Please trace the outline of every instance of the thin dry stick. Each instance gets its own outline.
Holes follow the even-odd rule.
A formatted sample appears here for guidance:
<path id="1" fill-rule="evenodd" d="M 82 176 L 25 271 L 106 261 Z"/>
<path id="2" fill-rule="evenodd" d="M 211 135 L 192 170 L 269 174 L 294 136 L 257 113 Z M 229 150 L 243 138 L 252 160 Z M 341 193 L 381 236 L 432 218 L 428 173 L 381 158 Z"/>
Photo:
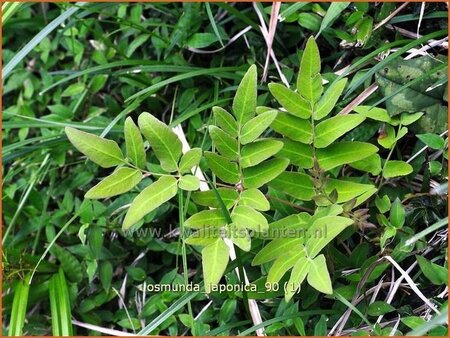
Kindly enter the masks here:
<path id="1" fill-rule="evenodd" d="M 271 14 L 269 24 L 269 28 L 267 37 L 266 41 L 267 45 L 267 54 L 263 73 L 262 80 L 264 82 L 265 82 L 267 77 L 270 58 L 270 56 L 272 52 L 272 47 L 276 29 L 278 21 L 278 15 L 280 10 L 281 2 L 274 2 L 272 6 Z"/>
<path id="2" fill-rule="evenodd" d="M 254 299 L 248 299 L 249 310 L 251 315 L 252 319 L 254 325 L 258 325 L 262 323 L 262 318 L 257 304 Z M 181 141 L 182 145 L 182 151 L 183 153 L 187 152 L 190 148 L 182 128 L 180 125 L 178 125 L 172 129 Z M 206 181 L 205 177 L 200 169 L 197 167 L 192 169 L 193 174 L 200 179 L 200 191 L 206 191 L 210 189 Z M 234 245 L 229 239 L 223 238 L 229 249 L 230 259 L 235 261 L 236 255 Z M 264 327 L 260 329 L 256 330 L 257 336 L 265 336 L 265 332 Z M 245 269 L 243 267 L 244 279 L 244 284 L 248 286 L 249 282 L 247 277 Z M 236 274 L 239 276 L 239 273 Z"/>
<path id="3" fill-rule="evenodd" d="M 396 15 L 405 7 L 410 3 L 406 2 L 400 6 L 395 10 L 388 16 L 374 27 L 373 31 L 377 30 L 379 28 L 384 25 L 389 21 Z"/>
<path id="4" fill-rule="evenodd" d="M 343 109 L 337 114 L 340 115 L 345 115 L 349 113 L 353 110 L 353 108 L 357 106 L 363 102 L 378 89 L 378 84 L 374 83 L 367 88 L 352 101 Z"/>
<path id="5" fill-rule="evenodd" d="M 388 295 L 385 301 L 387 304 L 391 304 L 392 301 L 404 278 L 404 277 L 402 274 L 396 281 L 393 285 L 392 283 L 389 291 L 388 294 Z M 406 273 L 410 273 L 413 270 L 417 263 L 417 261 L 416 260 L 406 271 Z M 380 323 L 383 317 L 383 315 L 380 315 L 377 320 L 377 323 Z"/>
<path id="6" fill-rule="evenodd" d="M 229 40 L 227 44 L 226 43 L 223 47 L 213 50 L 205 50 L 194 48 L 188 48 L 189 51 L 200 54 L 211 54 L 219 52 L 223 50 L 233 43 L 234 42 L 240 37 L 252 29 L 252 26 L 248 26 L 242 30 L 235 35 Z"/>
<path id="7" fill-rule="evenodd" d="M 380 260 L 385 259 L 389 261 L 402 275 L 405 279 L 411 288 L 422 301 L 435 312 L 440 315 L 440 311 L 436 308 L 434 304 L 429 301 L 417 287 L 413 280 L 411 278 L 406 271 L 402 269 L 398 263 L 390 256 L 385 256 L 380 259 Z"/>
<path id="8" fill-rule="evenodd" d="M 254 2 L 253 6 L 261 24 L 260 29 L 263 36 L 266 41 L 266 43 L 268 43 L 269 35 L 267 28 L 261 13 L 259 9 Z M 270 55 L 279 74 L 281 81 L 288 87 L 289 87 L 289 83 L 286 78 L 282 72 L 277 59 L 272 49 L 270 49 Z"/>
<path id="9" fill-rule="evenodd" d="M 106 334 L 113 336 L 137 336 L 136 334 L 120 331 L 112 329 L 106 328 L 91 324 L 78 321 L 74 319 L 73 319 L 71 324 L 81 327 L 98 332 Z"/>

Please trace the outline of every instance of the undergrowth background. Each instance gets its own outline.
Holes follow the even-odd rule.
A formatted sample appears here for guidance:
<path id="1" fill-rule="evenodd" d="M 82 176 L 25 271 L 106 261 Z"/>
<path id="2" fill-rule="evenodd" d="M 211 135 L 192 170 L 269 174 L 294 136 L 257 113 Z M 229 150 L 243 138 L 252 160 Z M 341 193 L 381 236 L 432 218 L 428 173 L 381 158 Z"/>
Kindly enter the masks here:
<path id="1" fill-rule="evenodd" d="M 136 193 L 129 193 L 110 201 L 83 201 L 83 194 L 107 173 L 75 152 L 63 132 L 66 125 L 120 141 L 125 118 L 147 111 L 173 127 L 181 123 L 190 147 L 212 148 L 208 132 L 212 106 L 229 107 L 240 79 L 249 66 L 256 63 L 261 81 L 268 48 L 263 32 L 270 24 L 271 3 L 136 3 L 40 4 L 28 3 L 3 8 L 2 195 L 2 222 L 3 334 L 30 335 L 70 334 L 85 335 L 132 333 L 172 335 L 254 334 L 257 329 L 248 314 L 240 293 L 228 292 L 206 297 L 203 293 L 146 292 L 146 284 L 183 283 L 177 201 L 163 205 L 148 216 L 143 229 L 157 229 L 156 237 L 145 231 L 126 236 L 120 228 L 124 212 Z M 385 181 L 378 195 L 401 200 L 407 219 L 399 235 L 379 245 L 386 228 L 377 216 L 385 206 L 368 203 L 369 221 L 325 249 L 335 293 L 327 297 L 307 286 L 288 304 L 281 296 L 261 296 L 258 305 L 267 335 L 370 334 L 374 335 L 405 334 L 417 328 L 421 334 L 446 335 L 447 273 L 447 165 L 445 132 L 447 128 L 447 68 L 433 86 L 444 88 L 440 97 L 432 96 L 420 77 L 413 85 L 400 72 L 384 82 L 383 72 L 396 72 L 403 59 L 414 52 L 414 59 L 425 53 L 446 61 L 447 11 L 446 3 L 351 3 L 337 10 L 328 3 L 281 4 L 280 17 L 271 49 L 287 82 L 294 84 L 302 51 L 309 36 L 315 36 L 322 58 L 322 71 L 329 81 L 344 72 L 350 81 L 333 112 L 337 114 L 358 98 L 363 104 L 426 113 L 425 117 L 392 149 L 393 157 L 411 163 L 414 171 L 406 177 Z M 368 120 L 346 137 L 377 144 L 377 139 L 386 137 L 386 125 Z M 280 82 L 280 74 L 271 59 L 266 82 L 260 81 L 258 105 L 273 105 L 267 86 L 270 81 Z M 189 275 L 194 283 L 202 281 L 200 253 L 187 247 Z M 285 196 L 271 205 L 287 214 L 296 212 L 297 201 Z M 249 266 L 254 252 L 242 256 L 250 281 L 261 277 L 261 268 Z M 408 277 L 442 313 L 437 316 L 412 289 Z M 417 244 L 413 250 L 404 250 L 404 241 L 416 235 Z M 395 256 L 400 268 L 378 259 L 384 255 Z M 232 282 L 236 277 L 230 265 L 225 279 Z M 191 301 L 195 320 L 188 315 L 187 301 Z M 196 206 L 190 203 L 187 210 L 188 215 L 196 213 Z M 56 23 L 56 30 L 46 29 L 51 21 Z M 385 159 L 390 150 L 380 148 Z M 30 289 L 27 282 L 35 269 Z M 419 138 L 415 134 L 436 135 Z M 416 40 L 416 33 L 427 38 Z M 399 55 L 394 53 L 409 44 Z"/>

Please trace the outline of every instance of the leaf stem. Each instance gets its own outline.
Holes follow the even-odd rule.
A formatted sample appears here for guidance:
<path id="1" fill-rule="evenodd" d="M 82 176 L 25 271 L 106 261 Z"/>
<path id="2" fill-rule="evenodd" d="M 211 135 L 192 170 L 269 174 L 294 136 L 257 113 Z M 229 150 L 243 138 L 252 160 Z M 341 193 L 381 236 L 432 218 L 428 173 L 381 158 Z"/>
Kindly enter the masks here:
<path id="1" fill-rule="evenodd" d="M 179 188 L 178 191 L 178 203 L 179 215 L 180 235 L 182 255 L 183 273 L 185 285 L 189 283 L 188 276 L 187 258 L 186 249 L 185 238 L 184 221 L 185 223 L 184 214 L 184 201 L 183 190 Z M 194 319 L 192 310 L 192 306 L 190 300 L 187 302 L 188 312 L 192 320 L 191 325 L 191 331 L 192 335 L 195 335 L 193 321 Z"/>

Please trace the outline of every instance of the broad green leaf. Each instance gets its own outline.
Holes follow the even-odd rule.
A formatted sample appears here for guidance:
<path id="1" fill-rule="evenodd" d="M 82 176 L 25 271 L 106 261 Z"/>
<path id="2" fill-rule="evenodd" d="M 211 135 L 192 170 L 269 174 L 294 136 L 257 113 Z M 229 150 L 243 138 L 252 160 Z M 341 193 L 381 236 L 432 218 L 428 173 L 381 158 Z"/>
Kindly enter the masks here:
<path id="1" fill-rule="evenodd" d="M 107 168 L 119 165 L 125 162 L 122 152 L 115 141 L 105 139 L 98 136 L 69 127 L 65 127 L 65 132 L 69 140 L 74 146 L 78 150 L 86 156 L 92 161 L 103 168 Z"/>
<path id="2" fill-rule="evenodd" d="M 240 195 L 239 200 L 239 205 L 245 205 L 261 211 L 266 211 L 270 209 L 270 204 L 266 197 L 265 196 L 260 190 L 253 188 L 252 189 L 248 189 L 243 191 Z"/>
<path id="3" fill-rule="evenodd" d="M 261 265 L 265 263 L 269 262 L 283 255 L 284 253 L 292 251 L 297 248 L 302 247 L 303 238 L 278 238 L 271 241 L 258 252 L 254 258 L 252 262 L 253 266 L 257 265 Z"/>
<path id="4" fill-rule="evenodd" d="M 197 204 L 202 206 L 206 206 L 214 208 L 220 208 L 220 204 L 213 190 L 207 190 L 209 191 L 196 192 L 192 194 L 192 200 Z M 239 196 L 238 192 L 236 190 L 228 188 L 217 188 L 217 192 L 218 192 L 221 198 L 227 209 L 230 209 L 235 203 L 238 200 Z"/>
<path id="5" fill-rule="evenodd" d="M 299 73 L 297 80 L 297 90 L 305 99 L 314 104 L 319 98 L 322 93 L 322 79 L 319 73 L 321 67 L 318 47 L 313 37 L 310 37 L 307 42 L 301 61 Z"/>
<path id="6" fill-rule="evenodd" d="M 129 191 L 137 185 L 142 179 L 142 174 L 140 170 L 125 167 L 121 167 L 98 183 L 98 184 L 93 187 L 85 194 L 85 198 L 92 199 L 97 199 L 106 198 L 122 194 Z"/>
<path id="7" fill-rule="evenodd" d="M 234 224 L 239 227 L 243 227 L 259 232 L 265 232 L 268 228 L 268 223 L 265 217 L 261 213 L 250 207 L 242 205 L 238 205 L 233 211 L 231 215 L 231 218 Z"/>
<path id="8" fill-rule="evenodd" d="M 381 164 L 381 159 L 379 155 L 377 154 L 373 154 L 363 159 L 353 162 L 352 161 L 349 165 L 354 168 L 361 171 L 368 172 L 375 176 L 379 174 L 380 173 L 382 169 Z"/>
<path id="9" fill-rule="evenodd" d="M 159 179 L 144 189 L 132 202 L 123 222 L 122 229 L 126 230 L 139 221 L 146 215 L 166 202 L 176 195 L 177 191 L 177 180 L 171 176 L 161 176 Z"/>
<path id="10" fill-rule="evenodd" d="M 209 245 L 202 249 L 202 263 L 204 280 L 205 290 L 208 293 L 210 293 L 213 286 L 214 285 L 218 284 L 224 273 L 228 263 L 229 259 L 229 251 L 228 247 L 222 239 L 217 239 L 215 242 Z"/>
<path id="11" fill-rule="evenodd" d="M 233 116 L 224 109 L 216 106 L 212 108 L 212 109 L 214 116 L 219 127 L 229 134 L 234 137 L 237 137 L 238 133 L 238 128 L 237 123 Z"/>
<path id="12" fill-rule="evenodd" d="M 248 252 L 251 248 L 251 239 L 249 234 L 245 226 L 232 223 L 227 230 L 228 234 L 228 236 L 232 242 L 244 251 Z"/>
<path id="13" fill-rule="evenodd" d="M 199 148 L 193 148 L 189 150 L 181 157 L 181 159 L 179 163 L 179 169 L 181 173 L 186 173 L 190 172 L 190 170 L 198 165 L 201 159 L 202 155 L 202 150 Z"/>
<path id="14" fill-rule="evenodd" d="M 444 63 L 438 58 L 428 55 L 406 60 L 399 58 L 395 58 L 387 63 L 385 66 L 376 73 L 375 79 L 383 96 L 388 98 L 385 103 L 390 116 L 394 116 L 404 112 L 414 113 L 428 110 L 432 106 L 437 104 L 442 105 L 442 98 L 445 88 L 444 86 L 437 86 L 430 90 L 426 90 L 433 86 L 436 80 L 447 77 L 447 71 L 446 67 L 441 71 L 432 75 L 430 74 L 435 68 L 447 63 L 447 59 Z M 411 84 L 412 81 L 422 77 L 422 79 Z M 406 83 L 410 86 L 405 87 Z"/>
<path id="15" fill-rule="evenodd" d="M 278 176 L 268 184 L 270 186 L 277 190 L 285 193 L 298 199 L 308 201 L 312 199 L 314 192 L 313 185 L 310 176 L 304 173 L 296 172 L 284 172 Z"/>
<path id="16" fill-rule="evenodd" d="M 237 90 L 232 104 L 233 112 L 237 120 L 239 126 L 242 126 L 254 116 L 256 107 L 257 95 L 257 70 L 255 65 L 252 65 L 248 70 L 244 76 Z"/>
<path id="17" fill-rule="evenodd" d="M 307 275 L 309 271 L 310 265 L 310 261 L 306 256 L 298 259 L 293 268 L 291 272 L 290 278 L 288 282 L 287 287 L 285 294 L 285 301 L 288 303 L 295 293 L 300 287 L 301 283 L 303 282 Z"/>
<path id="18" fill-rule="evenodd" d="M 400 116 L 400 121 L 403 126 L 407 126 L 415 122 L 421 118 L 424 114 L 425 113 L 419 112 L 417 113 L 402 113 Z"/>
<path id="19" fill-rule="evenodd" d="M 271 159 L 257 165 L 243 170 L 243 183 L 245 188 L 258 188 L 267 183 L 271 181 L 285 170 L 289 164 L 289 160 L 285 159 Z"/>
<path id="20" fill-rule="evenodd" d="M 148 141 L 151 147 L 151 149 L 161 163 L 161 167 L 166 171 L 171 172 L 176 171 L 178 162 L 182 154 L 182 146 L 181 142 L 177 136 L 169 127 L 149 113 L 143 112 L 138 119 L 138 123 L 142 133 Z"/>
<path id="21" fill-rule="evenodd" d="M 377 196 L 375 199 L 375 204 L 378 209 L 381 213 L 385 213 L 390 210 L 391 206 L 391 203 L 388 195 L 385 195 L 381 198 Z"/>
<path id="22" fill-rule="evenodd" d="M 146 162 L 146 155 L 145 151 L 144 144 L 139 128 L 136 126 L 131 117 L 129 117 L 125 120 L 124 129 L 124 133 L 126 145 L 127 156 L 130 160 L 131 163 L 135 165 L 139 168 L 144 169 Z"/>
<path id="23" fill-rule="evenodd" d="M 202 228 L 210 226 L 217 227 L 224 226 L 227 222 L 221 210 L 219 209 L 214 209 L 210 210 L 204 210 L 197 213 L 193 215 L 185 221 L 185 226 L 192 228 Z"/>
<path id="24" fill-rule="evenodd" d="M 268 273 L 267 279 L 267 283 L 278 283 L 287 271 L 295 265 L 297 261 L 306 255 L 305 251 L 303 249 L 302 245 L 299 245 L 298 248 L 294 248 L 292 251 L 285 252 L 275 260 Z"/>
<path id="25" fill-rule="evenodd" d="M 319 165 L 324 171 L 330 170 L 338 166 L 345 164 L 351 163 L 368 157 L 378 151 L 377 147 L 371 144 L 362 142 L 357 142 L 345 141 L 343 142 L 335 143 L 325 148 L 316 150 L 316 154 Z"/>
<path id="26" fill-rule="evenodd" d="M 312 133 L 312 127 L 311 123 L 307 120 L 301 119 L 286 113 L 280 112 L 272 123 L 271 126 L 276 132 L 289 138 L 292 140 L 297 141 L 308 144 L 312 143 L 313 134 Z"/>
<path id="27" fill-rule="evenodd" d="M 239 139 L 241 144 L 247 144 L 254 141 L 256 139 L 270 126 L 276 117 L 278 113 L 276 110 L 270 110 L 259 115 L 253 118 L 244 125 L 241 130 Z"/>
<path id="28" fill-rule="evenodd" d="M 318 148 L 324 148 L 326 147 L 335 141 L 340 137 L 360 124 L 365 120 L 364 116 L 357 114 L 351 114 L 349 115 L 343 115 L 335 116 L 324 121 L 318 124 L 315 129 L 315 140 L 314 145 Z"/>
<path id="29" fill-rule="evenodd" d="M 445 146 L 445 142 L 443 138 L 441 136 L 434 134 L 429 133 L 425 134 L 420 134 L 416 135 L 419 140 L 421 140 L 424 144 L 433 149 L 438 150 L 443 150 Z"/>
<path id="30" fill-rule="evenodd" d="M 398 131 L 396 136 L 395 139 L 397 141 L 404 137 L 407 133 L 408 132 L 408 128 L 404 127 L 401 127 Z"/>
<path id="31" fill-rule="evenodd" d="M 204 156 L 205 156 L 208 166 L 216 176 L 226 183 L 235 184 L 239 182 L 239 170 L 237 164 L 224 157 L 211 152 L 205 152 Z"/>
<path id="32" fill-rule="evenodd" d="M 357 112 L 357 113 L 366 117 L 377 121 L 386 122 L 390 124 L 394 124 L 393 123 L 392 119 L 386 109 L 376 107 L 368 106 L 358 106 L 353 108 L 353 111 Z"/>
<path id="33" fill-rule="evenodd" d="M 207 47 L 217 41 L 218 41 L 218 39 L 216 35 L 212 33 L 194 33 L 189 39 L 186 43 L 187 46 L 191 48 L 203 48 Z"/>
<path id="34" fill-rule="evenodd" d="M 220 229 L 216 227 L 202 227 L 197 231 L 191 234 L 185 241 L 186 244 L 198 246 L 202 246 L 204 247 L 214 243 L 220 235 Z"/>
<path id="35" fill-rule="evenodd" d="M 378 192 L 377 188 L 373 187 L 371 187 L 363 193 L 357 197 L 355 203 L 353 207 L 355 208 L 357 207 L 368 200 L 368 199 L 376 193 Z"/>
<path id="36" fill-rule="evenodd" d="M 378 316 L 383 315 L 390 312 L 395 311 L 395 308 L 391 305 L 383 301 L 375 301 L 368 306 L 367 313 L 370 316 Z"/>
<path id="37" fill-rule="evenodd" d="M 238 144 L 237 140 L 219 128 L 215 126 L 209 126 L 209 132 L 212 140 L 214 144 L 221 154 L 222 155 L 232 160 L 236 160 L 238 157 Z"/>
<path id="38" fill-rule="evenodd" d="M 334 179 L 330 179 L 326 187 L 326 191 L 329 195 L 335 188 L 337 190 L 338 196 L 337 203 L 341 203 L 346 202 L 373 189 L 374 189 L 374 185 L 370 184 L 365 184 L 344 180 Z"/>
<path id="39" fill-rule="evenodd" d="M 313 223 L 308 229 L 308 238 L 305 245 L 307 253 L 310 258 L 314 258 L 321 250 L 349 225 L 353 224 L 353 220 L 349 218 L 340 216 L 326 216 L 321 218 L 316 219 Z"/>
<path id="40" fill-rule="evenodd" d="M 199 189 L 200 185 L 200 181 L 198 177 L 191 175 L 188 174 L 183 176 L 179 178 L 178 184 L 179 188 L 186 191 L 194 191 Z"/>
<path id="41" fill-rule="evenodd" d="M 331 84 L 324 94 L 320 99 L 317 104 L 315 108 L 314 115 L 314 120 L 319 120 L 327 116 L 332 111 L 336 104 L 344 89 L 347 82 L 347 78 L 345 78 Z"/>
<path id="42" fill-rule="evenodd" d="M 247 144 L 242 147 L 240 163 L 243 168 L 254 166 L 274 155 L 283 147 L 283 142 L 271 139 L 263 139 Z"/>
<path id="43" fill-rule="evenodd" d="M 431 262 L 422 256 L 416 255 L 417 260 L 421 271 L 422 271 L 426 278 L 430 280 L 433 284 L 438 285 L 448 285 L 448 269 L 444 267 Z"/>
<path id="44" fill-rule="evenodd" d="M 395 129 L 390 125 L 386 125 L 384 133 L 379 135 L 379 136 L 377 140 L 379 144 L 383 147 L 387 149 L 390 149 L 395 145 L 396 141 L 396 136 Z"/>
<path id="45" fill-rule="evenodd" d="M 63 97 L 72 97 L 77 95 L 84 91 L 86 89 L 85 84 L 81 83 L 75 83 L 71 85 L 64 90 L 61 95 Z"/>
<path id="46" fill-rule="evenodd" d="M 313 164 L 313 155 L 312 146 L 298 142 L 285 138 L 281 140 L 284 144 L 284 145 L 281 149 L 275 156 L 281 158 L 286 158 L 290 160 L 290 164 L 294 165 L 307 169 L 312 168 Z"/>
<path id="47" fill-rule="evenodd" d="M 269 229 L 275 231 L 281 231 L 287 229 L 294 229 L 302 231 L 306 229 L 308 225 L 311 220 L 311 216 L 305 212 L 301 212 L 301 213 L 290 215 L 274 222 L 269 224 Z"/>
<path id="48" fill-rule="evenodd" d="M 311 107 L 309 103 L 299 94 L 291 90 L 283 85 L 275 83 L 270 83 L 268 87 L 271 93 L 286 111 L 300 118 L 305 119 L 309 118 L 311 115 Z"/>
<path id="49" fill-rule="evenodd" d="M 310 261 L 309 271 L 307 277 L 308 284 L 309 284 L 318 291 L 327 294 L 332 294 L 332 287 L 328 269 L 327 269 L 325 256 L 323 254 L 318 256 L 314 260 Z"/>
<path id="50" fill-rule="evenodd" d="M 364 17 L 359 23 L 356 34 L 357 42 L 358 45 L 362 46 L 366 45 L 365 44 L 369 39 L 373 31 L 373 18 L 371 17 Z"/>
<path id="51" fill-rule="evenodd" d="M 405 210 L 400 201 L 399 198 L 395 198 L 397 199 L 392 203 L 390 211 L 389 219 L 391 224 L 396 228 L 398 229 L 402 227 L 404 225 L 405 221 Z"/>
<path id="52" fill-rule="evenodd" d="M 409 175 L 413 170 L 413 169 L 411 165 L 403 161 L 393 160 L 391 160 L 386 163 L 382 172 L 383 177 L 387 178 L 391 178 L 396 177 Z"/>

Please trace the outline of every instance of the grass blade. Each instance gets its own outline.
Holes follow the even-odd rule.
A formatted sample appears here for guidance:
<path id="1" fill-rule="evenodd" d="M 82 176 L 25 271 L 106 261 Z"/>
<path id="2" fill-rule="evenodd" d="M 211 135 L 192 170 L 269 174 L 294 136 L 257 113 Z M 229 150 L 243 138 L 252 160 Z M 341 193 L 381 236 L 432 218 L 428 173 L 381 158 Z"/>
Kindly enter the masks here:
<path id="1" fill-rule="evenodd" d="M 19 281 L 16 287 L 14 294 L 14 298 L 12 307 L 11 312 L 11 319 L 8 336 L 22 336 L 26 313 L 27 307 L 29 290 L 30 286 L 29 282 L 30 280 L 30 276 L 31 275 L 27 274 L 24 280 Z"/>
<path id="2" fill-rule="evenodd" d="M 73 329 L 71 321 L 71 311 L 69 295 L 67 284 L 63 270 L 61 268 L 59 272 L 51 277 L 49 285 L 49 292 L 51 309 L 52 327 L 52 332 L 54 336 L 73 336 Z"/>
<path id="3" fill-rule="evenodd" d="M 72 7 L 68 9 L 50 23 L 43 29 L 21 49 L 10 61 L 7 65 L 3 68 L 2 75 L 3 80 L 5 80 L 14 68 L 50 33 L 64 22 L 68 18 L 78 11 L 85 3 L 77 3 L 77 6 Z"/>

